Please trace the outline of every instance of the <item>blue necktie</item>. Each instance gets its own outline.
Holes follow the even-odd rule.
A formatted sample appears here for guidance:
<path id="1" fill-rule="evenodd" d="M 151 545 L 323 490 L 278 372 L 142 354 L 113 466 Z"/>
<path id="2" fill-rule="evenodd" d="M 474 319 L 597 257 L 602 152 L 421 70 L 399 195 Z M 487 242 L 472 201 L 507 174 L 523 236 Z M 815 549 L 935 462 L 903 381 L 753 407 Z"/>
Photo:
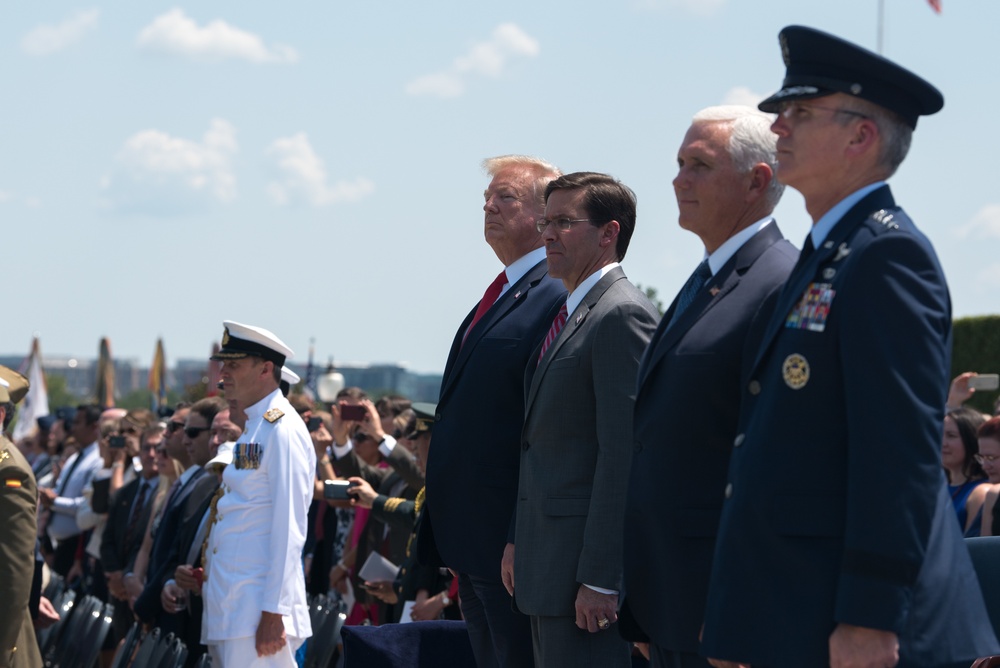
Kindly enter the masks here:
<path id="1" fill-rule="evenodd" d="M 711 277 L 711 271 L 707 259 L 700 263 L 683 287 L 678 298 L 677 304 L 668 327 L 673 325 L 692 302 L 693 302 L 699 291 Z"/>

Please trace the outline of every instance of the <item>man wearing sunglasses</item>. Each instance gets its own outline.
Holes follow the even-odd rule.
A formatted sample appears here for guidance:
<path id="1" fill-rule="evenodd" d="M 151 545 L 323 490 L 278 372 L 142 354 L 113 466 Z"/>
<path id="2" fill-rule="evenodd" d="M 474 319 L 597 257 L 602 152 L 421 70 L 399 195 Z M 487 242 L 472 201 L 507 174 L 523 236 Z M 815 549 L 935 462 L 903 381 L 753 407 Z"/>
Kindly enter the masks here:
<path id="1" fill-rule="evenodd" d="M 135 612 L 143 621 L 160 626 L 164 634 L 180 631 L 181 621 L 174 614 L 176 610 L 163 607 L 161 591 L 164 584 L 172 575 L 177 564 L 176 549 L 177 537 L 198 507 L 218 489 L 217 477 L 208 474 L 203 467 L 211 457 L 208 451 L 211 423 L 217 413 L 226 408 L 225 401 L 219 397 L 210 397 L 199 401 L 192 405 L 186 415 L 184 429 L 180 431 L 180 449 L 176 445 L 176 438 L 168 439 L 168 454 L 186 464 L 186 468 L 168 492 L 161 521 L 157 528 L 150 557 L 145 586 L 134 607 Z"/>

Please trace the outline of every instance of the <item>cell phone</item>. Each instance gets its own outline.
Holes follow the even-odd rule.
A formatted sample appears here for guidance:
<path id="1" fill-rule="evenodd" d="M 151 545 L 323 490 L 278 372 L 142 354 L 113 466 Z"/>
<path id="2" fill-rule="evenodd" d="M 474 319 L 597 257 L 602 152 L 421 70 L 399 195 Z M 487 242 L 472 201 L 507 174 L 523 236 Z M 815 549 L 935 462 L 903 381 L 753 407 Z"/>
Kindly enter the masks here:
<path id="1" fill-rule="evenodd" d="M 344 480 L 326 480 L 324 483 L 324 499 L 345 501 L 350 499 L 349 490 L 358 484 Z"/>
<path id="2" fill-rule="evenodd" d="M 116 435 L 109 438 L 109 448 L 119 449 L 124 448 L 126 444 L 124 436 Z"/>
<path id="3" fill-rule="evenodd" d="M 1000 386 L 1000 374 L 981 374 L 968 378 L 968 387 L 977 390 L 997 390 Z"/>
<path id="4" fill-rule="evenodd" d="M 318 417 L 310 417 L 307 422 L 307 428 L 310 433 L 317 431 L 322 424 L 322 418 Z"/>
<path id="5" fill-rule="evenodd" d="M 360 421 L 364 420 L 368 413 L 366 407 L 362 405 L 357 405 L 343 404 L 340 404 L 340 416 L 342 420 L 353 421 Z"/>

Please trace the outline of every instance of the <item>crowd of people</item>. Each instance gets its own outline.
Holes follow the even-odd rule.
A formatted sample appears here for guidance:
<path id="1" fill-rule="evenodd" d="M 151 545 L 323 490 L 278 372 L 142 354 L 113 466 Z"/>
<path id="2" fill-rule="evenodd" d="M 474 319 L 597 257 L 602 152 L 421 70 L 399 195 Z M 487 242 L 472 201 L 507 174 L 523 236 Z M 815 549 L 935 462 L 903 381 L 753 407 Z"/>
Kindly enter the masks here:
<path id="1" fill-rule="evenodd" d="M 541 159 L 513 154 L 485 160 L 484 238 L 504 267 L 454 334 L 437 404 L 415 404 L 395 395 L 372 401 L 360 388 L 345 388 L 329 406 L 288 391 L 298 383 L 283 366 L 291 352 L 272 331 L 227 320 L 220 350 L 222 393 L 160 415 L 85 405 L 57 412 L 10 460 L 33 469 L 1 489 L 30 507 L 39 558 L 70 585 L 115 603 L 115 642 L 135 622 L 176 634 L 191 648 L 189 662 L 207 652 L 218 667 L 293 666 L 311 634 L 308 595 L 341 600 L 351 625 L 462 619 L 475 663 L 482 668 L 626 667 L 640 656 L 659 668 L 962 666 L 1000 651 L 963 536 L 999 535 L 1000 421 L 960 406 L 972 395 L 971 371 L 948 384 L 952 314 L 947 286 L 933 249 L 886 184 L 907 155 L 919 117 L 939 112 L 945 100 L 933 85 L 889 60 L 819 30 L 791 25 L 779 34 L 787 74 L 780 90 L 755 108 L 728 106 L 699 110 L 681 141 L 673 184 L 682 228 L 700 237 L 705 255 L 662 317 L 621 268 L 638 218 L 635 193 L 615 178 L 598 172 L 567 173 Z M 800 251 L 785 239 L 772 215 L 786 185 L 800 191 L 814 224 Z M 8 422 L 24 380 L 5 371 L 1 408 Z M 30 616 L 42 624 L 54 613 L 42 597 Z M 23 644 L 24 626 L 11 624 L 2 640 Z"/>

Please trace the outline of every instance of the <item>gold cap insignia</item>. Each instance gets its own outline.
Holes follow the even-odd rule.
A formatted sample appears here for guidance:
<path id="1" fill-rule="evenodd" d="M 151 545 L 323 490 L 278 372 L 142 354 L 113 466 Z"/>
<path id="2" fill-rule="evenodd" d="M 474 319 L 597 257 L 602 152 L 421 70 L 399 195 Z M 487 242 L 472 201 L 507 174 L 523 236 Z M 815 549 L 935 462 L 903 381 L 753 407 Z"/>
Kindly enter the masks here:
<path id="1" fill-rule="evenodd" d="M 228 327 L 224 328 L 224 333 L 222 339 L 222 346 L 224 347 L 228 345 L 229 343 L 230 337 Z"/>
<path id="2" fill-rule="evenodd" d="M 810 373 L 809 365 L 806 359 L 800 354 L 791 354 L 784 360 L 782 368 L 784 382 L 792 389 L 797 390 L 802 389 L 807 383 L 809 379 Z"/>

